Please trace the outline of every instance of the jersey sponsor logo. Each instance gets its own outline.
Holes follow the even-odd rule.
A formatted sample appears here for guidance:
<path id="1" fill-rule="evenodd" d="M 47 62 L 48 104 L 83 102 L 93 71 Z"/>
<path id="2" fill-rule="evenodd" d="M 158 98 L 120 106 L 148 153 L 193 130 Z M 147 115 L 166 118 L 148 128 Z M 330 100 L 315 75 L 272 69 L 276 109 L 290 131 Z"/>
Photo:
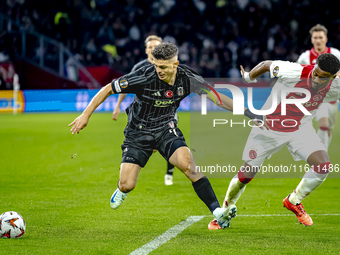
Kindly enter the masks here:
<path id="1" fill-rule="evenodd" d="M 128 85 L 128 83 L 126 79 L 124 79 L 120 81 L 120 87 L 122 88 L 126 88 Z"/>
<path id="2" fill-rule="evenodd" d="M 117 79 L 114 83 L 115 88 L 117 92 L 117 93 L 121 92 L 121 89 L 119 85 Z"/>
<path id="3" fill-rule="evenodd" d="M 279 72 L 279 68 L 277 65 L 273 70 L 273 74 L 276 78 Z"/>
<path id="4" fill-rule="evenodd" d="M 178 87 L 177 92 L 178 96 L 183 96 L 184 94 L 184 88 L 182 87 Z"/>
<path id="5" fill-rule="evenodd" d="M 155 96 L 161 97 L 161 95 L 159 91 L 156 92 L 150 95 Z"/>
<path id="6" fill-rule="evenodd" d="M 251 159 L 255 159 L 257 156 L 257 152 L 256 151 L 252 149 L 252 150 L 249 151 L 249 156 Z"/>
<path id="7" fill-rule="evenodd" d="M 156 99 L 155 104 L 154 106 L 159 107 L 167 107 L 173 104 L 175 102 L 172 100 L 165 100 L 167 101 L 163 100 L 165 101 L 161 100 L 157 100 Z"/>
<path id="8" fill-rule="evenodd" d="M 173 92 L 169 90 L 165 92 L 165 96 L 168 98 L 174 97 L 173 96 Z"/>

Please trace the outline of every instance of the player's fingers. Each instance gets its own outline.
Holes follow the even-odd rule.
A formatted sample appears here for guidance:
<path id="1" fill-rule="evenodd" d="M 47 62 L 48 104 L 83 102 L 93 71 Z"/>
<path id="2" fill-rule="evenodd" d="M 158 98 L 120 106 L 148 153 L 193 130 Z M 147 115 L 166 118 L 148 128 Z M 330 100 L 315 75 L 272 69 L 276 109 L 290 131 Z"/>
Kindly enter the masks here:
<path id="1" fill-rule="evenodd" d="M 73 124 L 77 121 L 75 119 L 73 122 L 68 125 L 69 126 L 75 125 Z"/>
<path id="2" fill-rule="evenodd" d="M 242 65 L 240 65 L 240 71 L 243 78 L 243 76 L 245 71 Z"/>

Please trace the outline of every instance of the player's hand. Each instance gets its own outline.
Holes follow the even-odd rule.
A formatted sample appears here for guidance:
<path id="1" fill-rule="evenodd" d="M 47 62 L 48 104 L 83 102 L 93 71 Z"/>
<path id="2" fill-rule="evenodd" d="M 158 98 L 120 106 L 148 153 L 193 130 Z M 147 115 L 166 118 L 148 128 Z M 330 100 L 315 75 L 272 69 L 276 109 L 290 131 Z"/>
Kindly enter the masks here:
<path id="1" fill-rule="evenodd" d="M 240 65 L 240 72 L 243 79 L 244 79 L 244 75 L 245 71 L 242 65 Z"/>
<path id="2" fill-rule="evenodd" d="M 79 133 L 79 131 L 86 127 L 88 123 L 89 119 L 89 116 L 81 114 L 80 116 L 76 118 L 73 122 L 68 125 L 70 128 L 72 125 L 71 131 L 73 136 L 76 133 L 80 134 Z"/>
<path id="3" fill-rule="evenodd" d="M 251 79 L 249 75 L 249 72 L 246 72 L 243 67 L 244 66 L 240 65 L 240 72 L 242 77 L 245 82 L 250 83 L 257 83 L 257 79 Z"/>
<path id="4" fill-rule="evenodd" d="M 112 117 L 113 120 L 117 121 L 117 118 L 120 113 L 120 110 L 117 106 L 116 108 L 113 112 Z"/>
<path id="5" fill-rule="evenodd" d="M 258 121 L 254 119 L 253 122 L 255 125 L 260 127 L 260 129 L 264 130 L 264 126 L 268 131 L 269 129 L 268 123 L 266 117 L 267 116 L 263 116 L 263 121 Z"/>

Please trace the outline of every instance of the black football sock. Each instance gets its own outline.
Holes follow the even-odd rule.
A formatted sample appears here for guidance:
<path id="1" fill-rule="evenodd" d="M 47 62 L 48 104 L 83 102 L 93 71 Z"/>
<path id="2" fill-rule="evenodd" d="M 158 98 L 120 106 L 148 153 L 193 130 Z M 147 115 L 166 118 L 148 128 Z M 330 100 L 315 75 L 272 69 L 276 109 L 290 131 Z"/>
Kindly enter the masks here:
<path id="1" fill-rule="evenodd" d="M 167 162 L 167 174 L 169 175 L 173 175 L 174 169 L 174 167 L 171 163 Z"/>
<path id="2" fill-rule="evenodd" d="M 192 183 L 194 189 L 199 198 L 204 202 L 212 213 L 215 209 L 220 207 L 219 203 L 210 183 L 207 177 L 205 175 L 204 177 L 195 182 Z"/>

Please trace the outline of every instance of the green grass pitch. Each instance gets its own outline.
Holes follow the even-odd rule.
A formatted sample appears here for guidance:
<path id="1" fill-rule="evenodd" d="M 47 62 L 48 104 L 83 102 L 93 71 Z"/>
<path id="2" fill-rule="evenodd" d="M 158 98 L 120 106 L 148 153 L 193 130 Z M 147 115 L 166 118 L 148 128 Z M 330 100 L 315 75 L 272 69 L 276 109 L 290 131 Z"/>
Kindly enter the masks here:
<path id="1" fill-rule="evenodd" d="M 78 135 L 72 136 L 67 126 L 78 114 L 49 114 L 38 114 L 0 115 L 0 213 L 11 210 L 19 212 L 26 221 L 26 232 L 21 239 L 0 239 L 0 254 L 129 254 L 192 215 L 210 215 L 209 211 L 197 197 L 190 183 L 178 169 L 174 170 L 174 186 L 164 186 L 166 163 L 159 153 L 154 153 L 147 165 L 141 172 L 135 190 L 130 193 L 121 207 L 114 211 L 109 207 L 109 200 L 117 185 L 121 155 L 120 146 L 123 140 L 123 132 L 126 122 L 126 115 L 121 114 L 117 122 L 112 121 L 110 113 L 95 113 L 91 118 L 88 126 Z M 340 210 L 339 178 L 329 178 L 314 192 L 303 201 L 307 212 L 312 215 L 315 224 L 310 227 L 301 226 L 294 215 L 282 206 L 282 199 L 295 188 L 301 179 L 294 178 L 255 178 L 247 187 L 237 204 L 239 216 L 232 220 L 230 228 L 223 231 L 208 231 L 207 225 L 213 217 L 206 217 L 187 228 L 177 236 L 155 250 L 150 254 L 339 254 L 340 232 L 340 216 L 327 214 L 338 214 Z M 224 128 L 226 132 L 221 154 L 211 154 L 212 159 L 227 161 L 239 167 L 242 163 L 241 156 L 250 128 Z M 332 143 L 329 150 L 332 164 L 340 164 L 340 132 L 339 123 L 334 131 Z M 210 180 L 220 202 L 223 201 L 230 179 L 226 178 L 211 178 Z M 267 162 L 273 164 L 295 164 L 287 149 L 283 149 Z M 189 142 L 190 138 L 190 113 L 180 113 L 179 125 Z M 206 140 L 212 139 L 213 135 L 198 130 Z M 292 216 L 258 216 L 280 214 Z M 196 146 L 194 154 L 200 153 L 200 148 Z"/>

